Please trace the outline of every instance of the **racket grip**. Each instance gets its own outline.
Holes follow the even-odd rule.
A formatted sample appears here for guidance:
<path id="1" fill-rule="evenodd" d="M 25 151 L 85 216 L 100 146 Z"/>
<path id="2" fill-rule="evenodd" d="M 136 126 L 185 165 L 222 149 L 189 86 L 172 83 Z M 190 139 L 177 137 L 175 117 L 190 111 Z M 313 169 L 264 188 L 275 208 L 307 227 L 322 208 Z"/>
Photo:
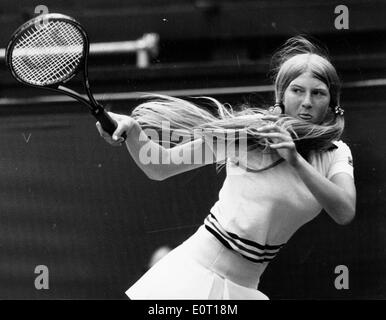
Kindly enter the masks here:
<path id="1" fill-rule="evenodd" d="M 101 106 L 98 106 L 98 107 L 92 110 L 91 112 L 96 119 L 98 120 L 102 127 L 104 131 L 106 131 L 108 134 L 113 135 L 114 131 L 116 130 L 117 126 L 113 119 L 109 116 L 105 109 Z M 126 140 L 127 137 L 125 132 L 120 136 Z"/>

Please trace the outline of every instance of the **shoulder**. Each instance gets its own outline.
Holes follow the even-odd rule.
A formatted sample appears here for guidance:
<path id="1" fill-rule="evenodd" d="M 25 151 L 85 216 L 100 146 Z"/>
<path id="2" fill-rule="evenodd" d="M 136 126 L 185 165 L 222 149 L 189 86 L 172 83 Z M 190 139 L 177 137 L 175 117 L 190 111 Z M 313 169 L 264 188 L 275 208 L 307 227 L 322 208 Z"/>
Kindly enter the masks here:
<path id="1" fill-rule="evenodd" d="M 332 142 L 322 151 L 318 152 L 315 153 L 321 155 L 325 154 L 329 152 L 336 152 L 337 150 L 341 151 L 342 150 L 350 150 L 350 148 L 346 143 L 341 140 L 337 140 Z"/>
<path id="2" fill-rule="evenodd" d="M 324 151 L 312 153 L 314 157 L 318 157 L 324 159 L 331 159 L 335 157 L 336 155 L 343 154 L 350 155 L 351 157 L 351 150 L 349 146 L 344 142 L 342 140 L 338 140 L 330 143 L 330 147 L 329 145 Z"/>
<path id="3" fill-rule="evenodd" d="M 346 143 L 341 140 L 337 141 L 334 141 L 333 144 L 335 147 L 332 151 L 331 149 L 332 153 L 333 159 L 347 159 L 350 165 L 352 165 L 352 153 L 350 147 Z"/>
<path id="4" fill-rule="evenodd" d="M 350 151 L 350 147 L 344 142 L 341 140 L 336 141 L 332 142 L 332 144 L 335 148 L 332 149 L 334 150 L 341 150 Z"/>
<path id="5" fill-rule="evenodd" d="M 341 140 L 333 142 L 328 150 L 315 155 L 314 160 L 315 166 L 320 168 L 320 171 L 324 173 L 326 177 L 331 178 L 335 174 L 340 172 L 344 172 L 348 173 L 353 177 L 353 159 L 350 147 L 346 143 Z"/>

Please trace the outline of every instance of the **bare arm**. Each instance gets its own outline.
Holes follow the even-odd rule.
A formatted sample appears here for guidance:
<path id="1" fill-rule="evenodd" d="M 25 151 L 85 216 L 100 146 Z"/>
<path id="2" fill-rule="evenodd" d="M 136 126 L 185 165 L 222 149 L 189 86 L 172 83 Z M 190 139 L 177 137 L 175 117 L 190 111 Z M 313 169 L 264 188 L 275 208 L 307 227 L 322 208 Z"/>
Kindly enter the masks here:
<path id="1" fill-rule="evenodd" d="M 355 215 L 356 197 L 356 191 L 353 178 L 348 173 L 337 173 L 329 180 L 323 176 L 302 157 L 299 155 L 297 159 L 292 164 L 305 184 L 330 216 L 339 224 L 347 224 L 352 221 Z"/>
<path id="2" fill-rule="evenodd" d="M 200 138 L 171 148 L 166 148 L 148 138 L 149 132 L 145 133 L 134 119 L 127 116 L 110 113 L 108 114 L 116 121 L 118 126 L 112 137 L 103 130 L 98 122 L 97 127 L 101 135 L 106 141 L 115 146 L 122 145 L 123 140 L 120 136 L 125 132 L 127 136 L 125 144 L 130 154 L 136 163 L 147 176 L 154 180 L 163 180 L 169 177 L 213 163 L 217 161 L 212 148 Z"/>
<path id="3" fill-rule="evenodd" d="M 154 180 L 163 180 L 172 176 L 201 167 L 215 162 L 212 151 L 207 146 L 202 139 L 197 139 L 193 141 L 170 148 L 166 148 L 157 143 L 152 141 L 140 127 L 137 123 L 133 127 L 125 142 L 127 148 L 130 154 L 138 166 Z"/>
<path id="4" fill-rule="evenodd" d="M 274 125 L 268 125 L 259 129 L 263 137 L 271 138 L 273 142 L 270 147 L 277 150 L 280 155 L 290 163 L 297 172 L 305 184 L 329 215 L 339 224 L 348 224 L 355 217 L 356 195 L 356 191 L 353 178 L 348 173 L 338 173 L 332 176 L 330 180 L 323 176 L 298 153 L 294 142 L 288 132 Z M 275 120 L 274 116 L 268 116 L 264 119 Z"/>

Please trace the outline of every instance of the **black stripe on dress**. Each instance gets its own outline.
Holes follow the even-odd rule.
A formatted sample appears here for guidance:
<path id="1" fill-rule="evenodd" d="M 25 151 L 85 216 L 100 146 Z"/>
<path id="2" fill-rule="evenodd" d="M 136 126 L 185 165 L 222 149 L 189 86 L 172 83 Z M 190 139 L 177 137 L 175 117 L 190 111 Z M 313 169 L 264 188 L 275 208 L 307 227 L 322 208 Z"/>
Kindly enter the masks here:
<path id="1" fill-rule="evenodd" d="M 219 237 L 222 237 L 224 241 L 226 241 L 235 245 L 238 249 L 254 255 L 258 257 L 270 256 L 275 257 L 278 251 L 274 252 L 257 252 L 251 249 L 245 247 L 238 243 L 233 239 L 229 237 L 228 238 L 226 233 L 225 235 L 219 228 L 209 220 L 207 220 L 210 225 L 208 225 L 216 230 L 212 230 L 216 232 L 217 232 Z M 237 250 L 232 247 L 232 250 L 239 251 Z"/>
<path id="2" fill-rule="evenodd" d="M 277 250 L 283 247 L 286 244 L 274 245 L 263 245 L 253 241 L 246 239 L 240 237 L 236 234 L 226 231 L 228 236 L 229 235 L 232 238 L 236 239 L 248 245 L 256 247 L 257 249 L 264 250 Z M 211 213 L 208 215 L 211 216 L 216 222 L 220 224 L 216 218 L 216 217 Z"/>
<path id="3" fill-rule="evenodd" d="M 217 234 L 217 232 L 207 225 L 205 225 L 205 228 L 211 233 L 226 247 L 234 252 L 239 254 L 246 259 L 253 262 L 257 263 L 261 263 L 268 262 L 273 260 L 273 258 L 269 258 L 257 259 L 252 258 L 244 255 L 240 252 L 233 249 L 221 236 Z"/>

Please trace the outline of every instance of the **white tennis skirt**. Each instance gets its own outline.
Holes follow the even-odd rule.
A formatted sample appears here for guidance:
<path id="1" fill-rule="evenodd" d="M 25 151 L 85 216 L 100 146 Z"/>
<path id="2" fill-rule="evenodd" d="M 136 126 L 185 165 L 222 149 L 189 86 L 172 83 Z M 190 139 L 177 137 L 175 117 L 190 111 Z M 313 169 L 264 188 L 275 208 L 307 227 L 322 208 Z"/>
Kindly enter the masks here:
<path id="1" fill-rule="evenodd" d="M 165 299 L 192 299 L 197 300 L 216 299 L 268 300 L 267 296 L 257 290 L 259 279 L 267 264 L 254 263 L 244 258 L 221 244 L 214 236 L 202 226 L 192 236 L 160 260 L 149 270 L 132 286 L 125 292 L 130 299 L 160 300 Z"/>

